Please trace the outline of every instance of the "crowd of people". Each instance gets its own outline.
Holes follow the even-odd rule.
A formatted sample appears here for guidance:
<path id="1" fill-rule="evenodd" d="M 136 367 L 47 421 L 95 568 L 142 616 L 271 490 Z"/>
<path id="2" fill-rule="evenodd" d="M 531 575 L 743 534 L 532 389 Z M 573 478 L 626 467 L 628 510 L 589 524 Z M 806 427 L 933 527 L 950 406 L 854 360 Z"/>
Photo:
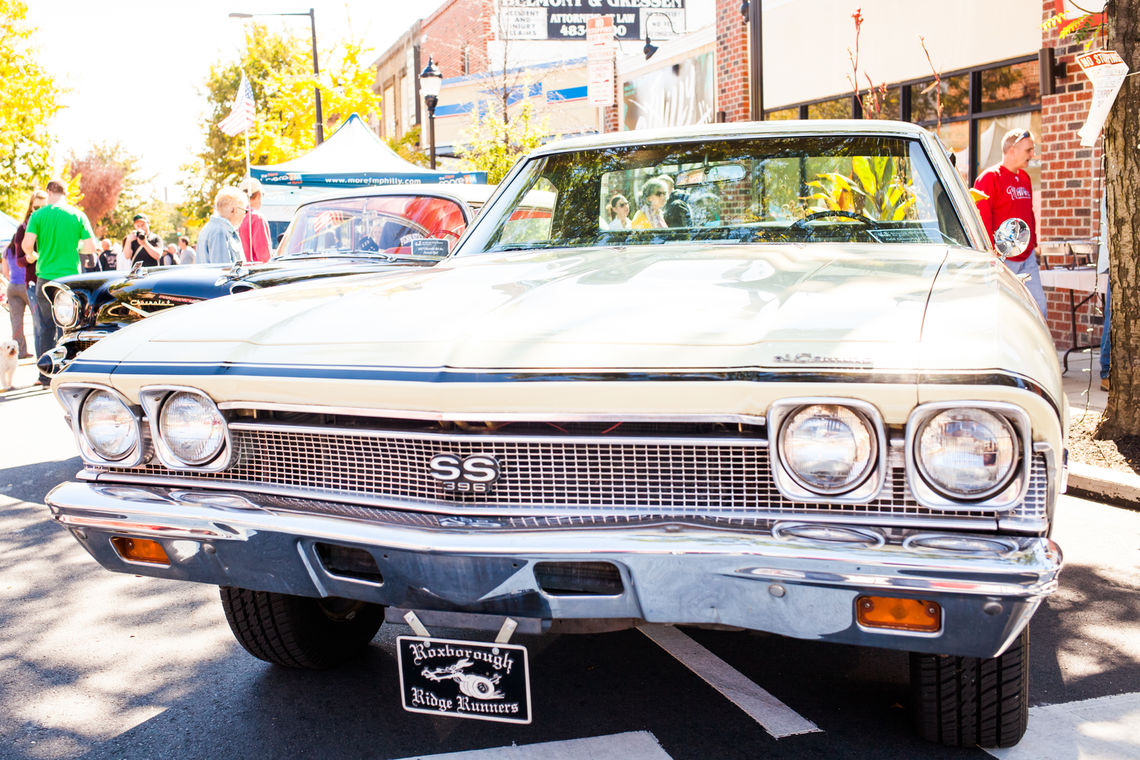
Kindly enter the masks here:
<path id="1" fill-rule="evenodd" d="M 47 282 L 86 271 L 129 271 L 137 266 L 164 266 L 268 261 L 271 251 L 268 223 L 260 213 L 263 189 L 257 179 L 248 178 L 237 187 L 223 187 L 215 197 L 213 214 L 200 231 L 194 247 L 187 235 L 179 235 L 176 243 L 164 244 L 162 238 L 151 230 L 149 218 L 141 212 L 134 215 L 130 232 L 120 241 L 97 237 L 86 214 L 67 200 L 67 183 L 60 179 L 49 180 L 45 189 L 32 192 L 25 214 L 4 254 L 1 273 L 6 283 L 13 341 L 17 343 L 17 355 L 20 359 L 32 357 L 25 336 L 25 312 L 31 312 L 35 355 L 42 356 L 60 339 L 59 329 L 52 318 L 51 303 L 43 287 Z M 41 374 L 36 382 L 46 387 L 51 379 Z"/>

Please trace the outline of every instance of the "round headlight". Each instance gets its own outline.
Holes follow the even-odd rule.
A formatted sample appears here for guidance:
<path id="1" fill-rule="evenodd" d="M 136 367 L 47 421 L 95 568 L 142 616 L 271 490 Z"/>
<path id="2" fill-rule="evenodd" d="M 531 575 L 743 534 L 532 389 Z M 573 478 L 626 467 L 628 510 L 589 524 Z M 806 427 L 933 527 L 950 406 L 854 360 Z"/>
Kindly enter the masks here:
<path id="1" fill-rule="evenodd" d="M 931 417 L 919 432 L 916 443 L 916 464 L 925 480 L 944 495 L 954 498 L 983 498 L 997 492 L 1008 483 L 1018 459 L 1018 439 L 1010 422 L 1001 416 L 985 410 L 968 408 L 945 410 Z"/>
<path id="2" fill-rule="evenodd" d="M 163 442 L 175 458 L 187 465 L 202 465 L 214 459 L 223 448 L 225 441 L 225 420 L 212 402 L 197 394 L 186 392 L 175 392 L 165 401 L 159 414 L 158 431 Z"/>
<path id="3" fill-rule="evenodd" d="M 786 470 L 804 488 L 822 494 L 836 494 L 848 491 L 862 483 L 874 466 L 877 446 L 874 432 L 864 417 L 850 408 L 840 405 L 824 404 L 803 407 L 786 418 L 779 439 L 779 454 Z"/>
<path id="4" fill-rule="evenodd" d="M 113 394 L 107 391 L 97 390 L 89 394 L 84 401 L 80 414 L 80 428 L 91 449 L 100 457 L 109 461 L 118 461 L 126 457 L 138 443 L 138 430 L 136 416 Z"/>
<path id="5" fill-rule="evenodd" d="M 79 320 L 80 306 L 79 299 L 72 291 L 65 289 L 57 289 L 52 301 L 53 318 L 60 327 L 67 328 L 75 326 Z"/>

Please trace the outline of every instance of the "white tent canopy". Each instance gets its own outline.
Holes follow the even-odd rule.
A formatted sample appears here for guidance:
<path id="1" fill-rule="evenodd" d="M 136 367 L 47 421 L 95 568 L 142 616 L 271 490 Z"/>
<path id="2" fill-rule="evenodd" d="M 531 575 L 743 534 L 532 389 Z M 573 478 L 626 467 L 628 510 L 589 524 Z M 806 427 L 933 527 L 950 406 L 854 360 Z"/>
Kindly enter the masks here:
<path id="1" fill-rule="evenodd" d="M 371 130 L 359 116 L 353 114 L 326 140 L 308 153 L 293 160 L 273 165 L 251 167 L 251 175 L 267 186 L 314 187 L 352 187 L 356 186 L 430 183 L 486 183 L 486 172 L 445 172 L 426 169 L 404 160 Z"/>

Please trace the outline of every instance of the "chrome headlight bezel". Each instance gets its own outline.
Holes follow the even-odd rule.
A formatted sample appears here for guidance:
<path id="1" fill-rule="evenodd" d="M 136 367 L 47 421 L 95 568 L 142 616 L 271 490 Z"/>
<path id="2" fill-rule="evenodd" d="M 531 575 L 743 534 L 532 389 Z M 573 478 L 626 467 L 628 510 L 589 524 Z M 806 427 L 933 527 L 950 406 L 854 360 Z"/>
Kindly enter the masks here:
<path id="1" fill-rule="evenodd" d="M 233 449 L 232 440 L 227 418 L 214 401 L 202 390 L 186 386 L 144 386 L 140 392 L 140 399 L 147 418 L 155 451 L 160 462 L 169 469 L 182 471 L 215 472 L 225 470 L 231 462 Z M 223 438 L 220 449 L 214 454 L 200 463 L 187 462 L 175 454 L 161 432 L 161 417 L 164 405 L 173 395 L 182 393 L 188 394 L 198 397 L 223 421 Z"/>
<path id="2" fill-rule="evenodd" d="M 71 329 L 79 324 L 82 313 L 82 303 L 78 295 L 68 287 L 57 283 L 52 287 L 54 291 L 51 302 L 52 318 L 61 329 Z"/>
<path id="3" fill-rule="evenodd" d="M 769 409 L 766 420 L 769 445 L 769 458 L 774 481 L 781 494 L 789 500 L 811 503 L 866 503 L 878 497 L 886 478 L 887 456 L 887 439 L 881 415 L 876 407 L 867 402 L 849 398 L 825 397 L 785 398 L 773 403 Z M 782 440 L 785 423 L 801 409 L 818 405 L 831 405 L 840 406 L 855 414 L 864 424 L 870 434 L 872 450 L 867 468 L 855 482 L 841 489 L 816 489 L 793 473 L 784 456 Z"/>
<path id="4" fill-rule="evenodd" d="M 1032 452 L 1032 438 L 1029 417 L 1023 409 L 1011 403 L 968 400 L 925 403 L 915 408 L 908 419 L 906 431 L 906 476 L 908 486 L 920 505 L 938 510 L 982 509 L 999 512 L 1013 510 L 1023 501 L 1029 487 Z M 919 438 L 929 422 L 940 413 L 957 409 L 975 409 L 991 413 L 1001 418 L 1012 429 L 1017 449 L 1009 474 L 994 487 L 976 495 L 955 494 L 928 479 L 918 459 Z"/>
<path id="5" fill-rule="evenodd" d="M 135 467 L 145 462 L 149 457 L 149 434 L 142 422 L 138 406 L 133 404 L 125 396 L 109 386 L 96 383 L 65 383 L 57 387 L 57 396 L 65 409 L 82 458 L 86 463 L 102 467 L 129 468 Z M 129 414 L 131 418 L 134 443 L 122 457 L 108 458 L 101 455 L 92 443 L 83 429 L 83 409 L 90 396 L 97 392 L 105 393 L 119 402 Z"/>

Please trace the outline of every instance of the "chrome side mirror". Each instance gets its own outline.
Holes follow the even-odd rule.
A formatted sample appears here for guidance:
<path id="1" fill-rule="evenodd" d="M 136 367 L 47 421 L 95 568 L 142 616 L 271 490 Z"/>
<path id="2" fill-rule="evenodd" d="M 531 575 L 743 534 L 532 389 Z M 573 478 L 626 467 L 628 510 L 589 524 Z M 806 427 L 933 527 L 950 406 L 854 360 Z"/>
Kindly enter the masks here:
<path id="1" fill-rule="evenodd" d="M 1028 248 L 1030 240 L 1030 230 L 1028 224 L 1020 218 L 1013 217 L 1002 222 L 994 234 L 994 244 L 1000 259 L 1005 260 L 1008 256 L 1021 254 Z"/>

